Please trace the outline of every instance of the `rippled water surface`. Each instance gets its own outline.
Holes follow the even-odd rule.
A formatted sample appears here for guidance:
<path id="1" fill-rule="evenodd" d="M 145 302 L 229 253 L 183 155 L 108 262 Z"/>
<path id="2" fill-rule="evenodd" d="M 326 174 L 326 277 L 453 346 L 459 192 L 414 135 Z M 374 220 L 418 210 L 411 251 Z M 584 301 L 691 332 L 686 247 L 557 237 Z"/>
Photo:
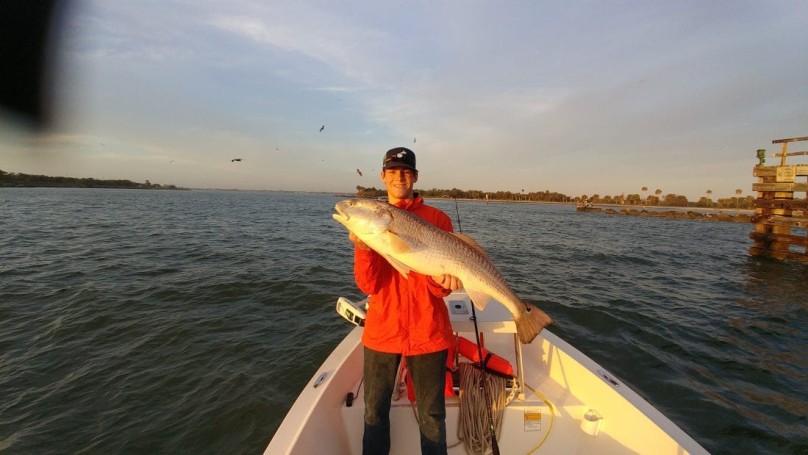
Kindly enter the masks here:
<path id="1" fill-rule="evenodd" d="M 344 229 L 330 218 L 336 198 L 330 195 L 211 191 L 170 191 L 0 188 L 0 453 L 261 453 L 302 387 L 350 327 L 332 311 L 337 296 L 360 297 L 352 281 L 351 252 Z M 808 453 L 808 267 L 748 257 L 750 225 L 578 213 L 570 206 L 459 202 L 462 229 L 485 247 L 518 294 L 545 309 L 557 321 L 552 330 L 615 373 L 713 453 Z M 453 201 L 431 201 L 456 219 Z"/>

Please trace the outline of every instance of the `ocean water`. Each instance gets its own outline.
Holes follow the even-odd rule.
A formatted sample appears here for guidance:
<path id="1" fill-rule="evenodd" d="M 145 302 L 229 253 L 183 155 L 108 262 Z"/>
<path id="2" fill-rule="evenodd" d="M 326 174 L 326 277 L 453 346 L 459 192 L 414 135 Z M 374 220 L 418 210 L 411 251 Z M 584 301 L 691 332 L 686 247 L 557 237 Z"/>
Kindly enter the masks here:
<path id="1" fill-rule="evenodd" d="M 338 296 L 362 298 L 352 281 L 352 253 L 345 229 L 331 219 L 335 195 L 261 192 L 0 188 L 0 454 L 124 453 L 261 454 L 296 397 L 322 361 L 352 327 L 332 310 Z M 748 257 L 750 225 L 631 217 L 575 212 L 573 206 L 458 202 L 461 227 L 484 246 L 518 294 L 540 306 L 556 320 L 552 330 L 617 375 L 713 453 L 808 453 L 808 266 Z M 457 220 L 453 200 L 431 201 Z"/>

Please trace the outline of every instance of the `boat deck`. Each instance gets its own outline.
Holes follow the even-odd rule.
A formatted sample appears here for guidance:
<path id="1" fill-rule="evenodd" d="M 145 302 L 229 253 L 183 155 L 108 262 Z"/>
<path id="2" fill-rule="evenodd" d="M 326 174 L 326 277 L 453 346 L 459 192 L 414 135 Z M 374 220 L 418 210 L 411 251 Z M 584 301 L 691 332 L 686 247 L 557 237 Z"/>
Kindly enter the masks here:
<path id="1" fill-rule="evenodd" d="M 548 453 L 579 454 L 631 454 L 644 453 L 680 455 L 707 452 L 671 421 L 606 370 L 546 329 L 530 345 L 522 345 L 516 340 L 514 322 L 502 305 L 494 303 L 477 315 L 479 330 L 484 332 L 485 348 L 511 362 L 518 376 L 524 377 L 525 388 L 505 408 L 498 443 L 501 453 L 512 454 Z M 361 454 L 364 406 L 363 402 L 361 328 L 357 326 L 337 347 L 306 386 L 266 449 L 265 454 Z M 420 454 L 418 423 L 405 390 L 391 405 L 391 454 Z M 470 318 L 470 303 L 466 294 L 456 293 L 446 299 L 456 333 L 474 341 L 474 326 Z M 465 445 L 458 438 L 460 406 L 458 397 L 448 397 L 446 425 L 450 455 L 466 453 Z M 355 395 L 350 407 L 345 401 L 349 392 Z M 587 414 L 598 418 L 587 419 Z"/>
<path id="2" fill-rule="evenodd" d="M 501 431 L 497 439 L 501 453 L 516 454 L 525 454 L 533 452 L 541 445 L 542 453 L 610 453 L 602 447 L 609 443 L 603 438 L 590 436 L 581 430 L 581 418 L 590 408 L 570 394 L 565 394 L 549 381 L 539 380 L 532 370 L 527 373 L 537 380 L 527 385 L 542 394 L 542 389 L 548 389 L 544 393 L 553 396 L 565 396 L 564 400 L 557 400 L 552 411 L 546 402 L 528 388 L 523 400 L 516 397 L 506 406 L 502 419 Z M 391 413 L 391 454 L 401 454 L 420 453 L 418 424 L 414 410 L 405 390 L 399 399 L 392 402 Z M 341 414 L 346 430 L 352 432 L 347 439 L 351 454 L 361 453 L 361 445 L 364 410 L 362 388 L 358 380 L 353 386 L 352 391 L 359 391 L 351 407 L 342 405 Z M 463 454 L 467 453 L 460 436 L 459 428 L 460 414 L 460 400 L 458 396 L 447 397 L 446 410 L 447 439 L 450 454 Z M 486 348 L 505 358 L 515 365 L 516 360 L 512 351 L 512 336 L 504 335 L 493 337 L 489 335 L 486 339 Z M 503 356 L 509 344 L 511 353 Z M 549 432 L 553 434 L 553 438 L 547 437 Z M 478 417 L 486 420 L 487 415 Z M 460 334 L 467 336 L 474 334 Z"/>

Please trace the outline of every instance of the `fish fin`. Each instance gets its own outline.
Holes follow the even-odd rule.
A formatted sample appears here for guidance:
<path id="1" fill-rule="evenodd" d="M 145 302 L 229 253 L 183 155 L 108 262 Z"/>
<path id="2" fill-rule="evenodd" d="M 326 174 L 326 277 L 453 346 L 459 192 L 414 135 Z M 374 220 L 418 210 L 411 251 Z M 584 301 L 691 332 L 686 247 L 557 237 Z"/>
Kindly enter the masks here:
<path id="1" fill-rule="evenodd" d="M 531 343 L 544 327 L 549 326 L 553 322 L 552 318 L 539 308 L 527 302 L 521 302 L 525 307 L 525 311 L 518 317 L 514 319 L 518 336 L 522 344 L 527 344 Z"/>
<path id="2" fill-rule="evenodd" d="M 385 255 L 384 258 L 397 270 L 406 278 L 408 278 L 408 275 L 411 270 L 410 268 L 401 262 L 389 255 Z"/>
<path id="3" fill-rule="evenodd" d="M 476 242 L 473 238 L 465 234 L 454 232 L 452 232 L 453 235 L 462 241 L 480 252 L 486 256 L 487 254 L 480 244 Z"/>
<path id="4" fill-rule="evenodd" d="M 391 231 L 387 230 L 383 234 L 385 240 L 390 246 L 393 253 L 397 254 L 406 253 L 410 251 L 410 246 L 408 242 L 397 235 Z"/>
<path id="5" fill-rule="evenodd" d="M 479 310 L 483 311 L 491 298 L 490 296 L 483 292 L 478 290 L 470 289 L 465 289 L 475 307 Z"/>

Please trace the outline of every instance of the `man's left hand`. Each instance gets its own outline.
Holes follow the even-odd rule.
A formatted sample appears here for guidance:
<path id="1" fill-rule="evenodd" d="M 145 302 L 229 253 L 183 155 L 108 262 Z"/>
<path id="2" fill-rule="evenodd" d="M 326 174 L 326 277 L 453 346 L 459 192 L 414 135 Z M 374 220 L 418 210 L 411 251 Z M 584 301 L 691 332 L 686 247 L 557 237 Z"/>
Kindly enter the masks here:
<path id="1" fill-rule="evenodd" d="M 437 284 L 441 285 L 444 289 L 448 289 L 454 291 L 462 289 L 462 283 L 457 277 L 447 274 L 432 276 L 432 278 Z"/>

